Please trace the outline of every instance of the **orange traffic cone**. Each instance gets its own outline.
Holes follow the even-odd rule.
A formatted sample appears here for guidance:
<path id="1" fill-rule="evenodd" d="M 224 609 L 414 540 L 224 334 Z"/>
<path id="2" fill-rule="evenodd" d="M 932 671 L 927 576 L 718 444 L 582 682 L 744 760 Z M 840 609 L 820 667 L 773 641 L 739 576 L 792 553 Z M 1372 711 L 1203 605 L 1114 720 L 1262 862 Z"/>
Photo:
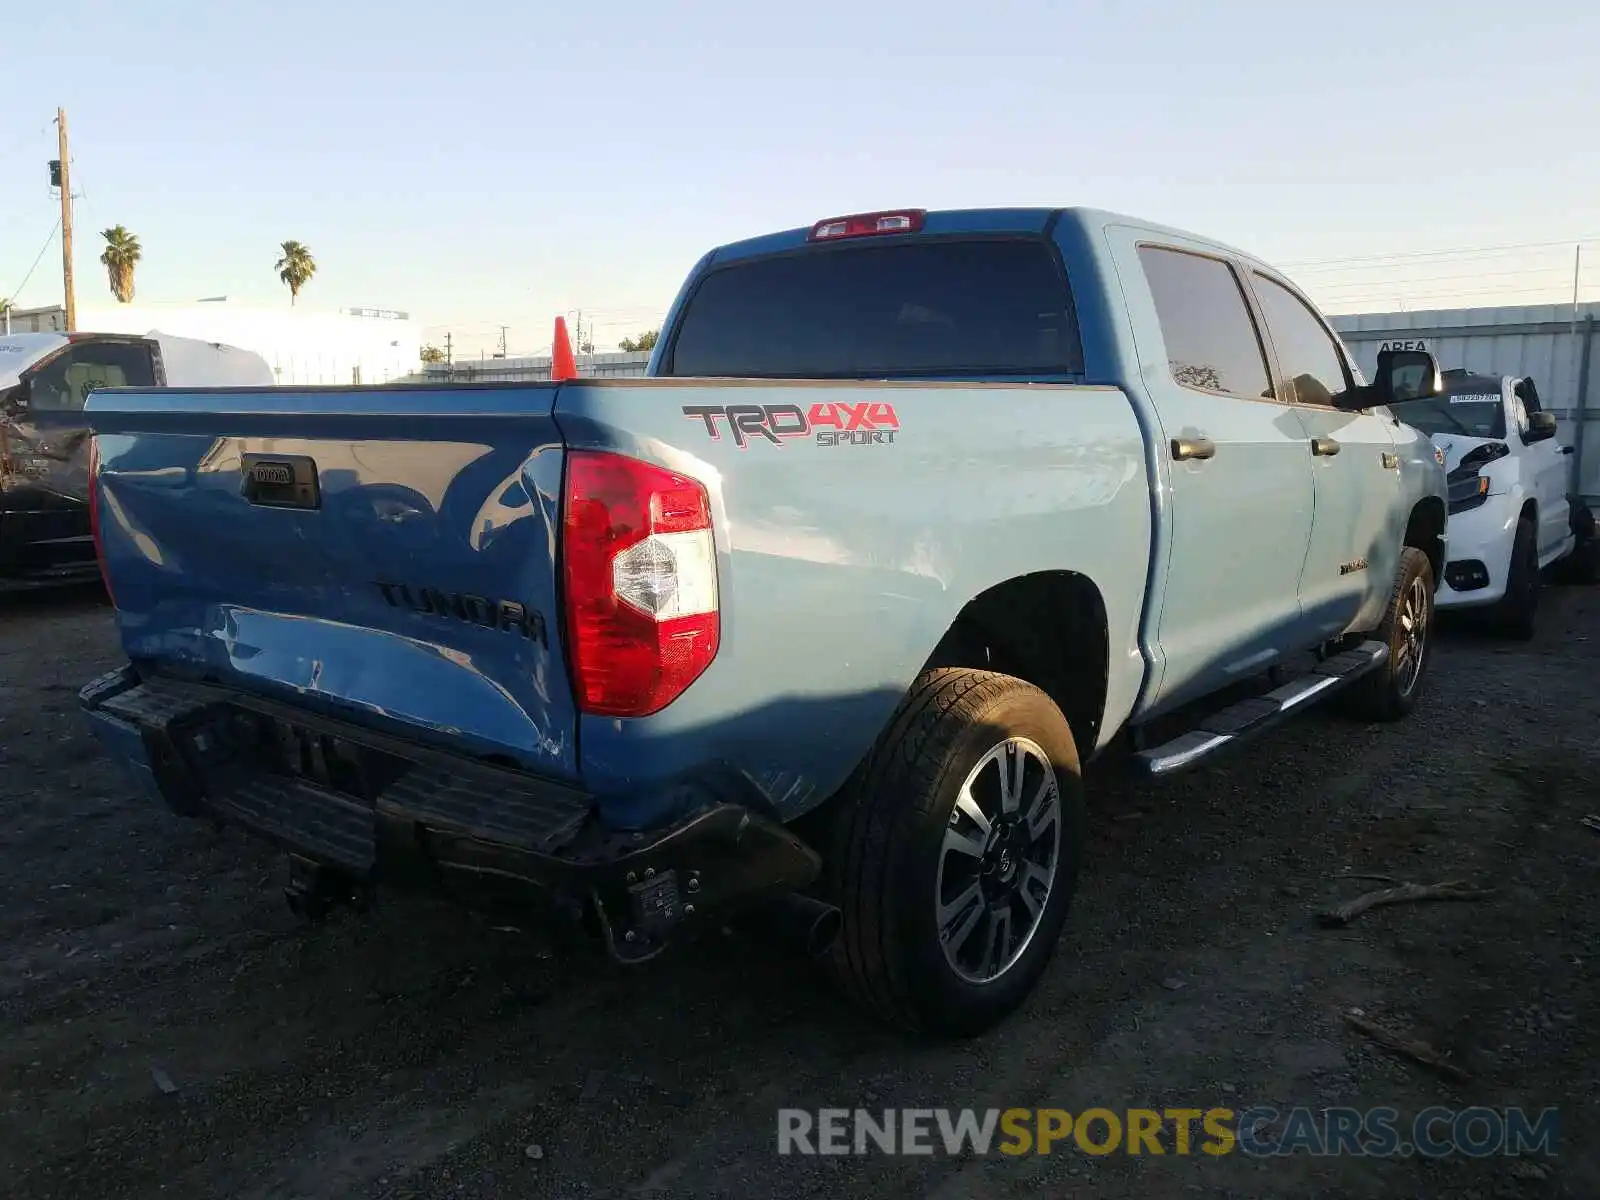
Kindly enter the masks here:
<path id="1" fill-rule="evenodd" d="M 573 351 L 564 317 L 558 315 L 555 319 L 555 328 L 550 379 L 555 382 L 559 382 L 579 377 Z"/>

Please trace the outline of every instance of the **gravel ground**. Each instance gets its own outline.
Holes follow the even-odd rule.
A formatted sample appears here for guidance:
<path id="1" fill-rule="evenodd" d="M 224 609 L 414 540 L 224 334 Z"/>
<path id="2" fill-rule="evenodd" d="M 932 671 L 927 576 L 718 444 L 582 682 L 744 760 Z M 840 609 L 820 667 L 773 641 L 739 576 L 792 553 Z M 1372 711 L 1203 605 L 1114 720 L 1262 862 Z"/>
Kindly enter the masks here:
<path id="1" fill-rule="evenodd" d="M 1600 1151 L 1589 1134 L 1600 1094 L 1595 877 L 1600 838 L 1579 822 L 1597 810 L 1600 592 L 1551 590 L 1538 640 L 1509 646 L 1460 630 L 1441 639 L 1425 707 L 1400 727 L 1369 727 L 1314 713 L 1225 764 L 1142 791 L 1108 770 L 1091 773 L 1093 843 L 1075 910 L 1050 974 L 1024 1011 L 988 1038 L 946 1047 L 908 1043 L 858 1017 L 807 966 L 731 939 L 694 946 L 665 961 L 622 971 L 437 903 L 385 896 L 375 911 L 301 928 L 284 909 L 279 857 L 257 843 L 139 802 L 79 724 L 76 688 L 119 660 L 108 610 L 86 595 L 0 602 L 0 1172 L 10 1197 L 213 1197 L 1000 1196 L 1588 1197 L 1600 1194 Z M 1560 1140 L 1555 1160 L 1084 1155 L 1073 1148 L 1026 1158 L 778 1157 L 776 1109 L 839 1106 L 1248 1108 L 1253 1105 L 1560 1108 Z M 1316 909 L 1375 885 L 1336 878 L 1346 872 L 1483 883 L 1499 890 L 1486 902 L 1387 907 L 1339 931 L 1317 927 Z M 1458 1083 L 1376 1047 L 1339 1020 L 1352 1005 L 1437 1047 L 1471 1077 Z"/>

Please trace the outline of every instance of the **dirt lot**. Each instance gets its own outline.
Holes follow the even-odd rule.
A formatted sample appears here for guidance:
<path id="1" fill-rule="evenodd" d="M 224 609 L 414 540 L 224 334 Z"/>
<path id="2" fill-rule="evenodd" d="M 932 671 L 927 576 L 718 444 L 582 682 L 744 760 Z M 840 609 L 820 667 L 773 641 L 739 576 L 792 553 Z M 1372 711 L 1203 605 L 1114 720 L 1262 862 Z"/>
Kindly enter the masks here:
<path id="1" fill-rule="evenodd" d="M 1093 849 L 1069 930 L 1046 983 L 1021 1015 L 986 1040 L 942 1048 L 908 1044 L 855 1016 L 810 969 L 729 939 L 629 972 L 547 950 L 537 941 L 436 903 L 385 897 L 376 912 L 301 929 L 284 909 L 278 857 L 255 843 L 140 803 L 79 725 L 75 690 L 118 660 L 108 611 L 89 597 L 0 603 L 0 1172 L 11 1197 L 213 1197 L 1002 1196 L 1588 1197 L 1600 1194 L 1600 1152 L 1590 1131 L 1600 1092 L 1595 884 L 1600 838 L 1579 822 L 1600 807 L 1600 592 L 1551 591 L 1539 640 L 1511 647 L 1458 631 L 1441 641 L 1425 709 L 1400 728 L 1366 727 L 1315 714 L 1226 764 L 1145 792 L 1110 774 L 1094 780 Z M 786 1106 L 1250 1107 L 1291 1105 L 1560 1107 L 1556 1160 L 1087 1156 L 1074 1150 L 1021 1159 L 777 1157 L 776 1109 Z M 1375 885 L 1336 878 L 1347 871 L 1494 885 L 1487 902 L 1389 907 L 1336 931 L 1311 920 L 1317 908 Z M 1338 1019 L 1354 1005 L 1442 1049 L 1472 1077 L 1457 1084 L 1373 1046 Z"/>

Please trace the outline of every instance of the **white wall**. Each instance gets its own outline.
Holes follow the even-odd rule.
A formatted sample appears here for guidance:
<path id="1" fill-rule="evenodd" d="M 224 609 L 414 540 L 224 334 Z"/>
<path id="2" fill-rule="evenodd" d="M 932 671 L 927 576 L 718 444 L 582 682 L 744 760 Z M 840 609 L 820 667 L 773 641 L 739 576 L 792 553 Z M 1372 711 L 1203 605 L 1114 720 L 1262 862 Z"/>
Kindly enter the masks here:
<path id="1" fill-rule="evenodd" d="M 180 305 L 135 303 L 126 305 L 93 303 L 78 305 L 77 329 L 113 333 L 145 334 L 153 331 L 233 345 L 260 354 L 274 370 L 280 384 L 342 385 L 383 383 L 418 370 L 421 339 L 421 324 L 409 318 L 353 316 L 347 313 L 284 308 L 280 311 L 221 302 Z M 29 314 L 28 326 L 39 323 L 41 329 L 64 328 L 60 309 Z"/>
<path id="2" fill-rule="evenodd" d="M 539 382 L 548 380 L 552 363 L 550 356 L 504 358 L 463 358 L 450 365 L 441 363 L 424 365 L 416 381 L 435 383 L 462 382 Z M 591 355 L 577 355 L 575 361 L 579 375 L 586 378 L 602 378 L 644 376 L 651 352 L 613 352 Z"/>
<path id="3" fill-rule="evenodd" d="M 1532 376 L 1544 408 L 1557 414 L 1559 438 L 1576 449 L 1571 462 L 1578 492 L 1600 500 L 1600 329 L 1589 326 L 1591 317 L 1600 327 L 1600 305 L 1592 302 L 1576 305 L 1550 305 L 1345 315 L 1329 317 L 1368 378 L 1374 375 L 1378 351 L 1387 341 L 1418 342 L 1431 351 L 1444 369 L 1463 368 L 1481 374 Z M 1590 362 L 1584 367 L 1586 342 Z"/>
<path id="4" fill-rule="evenodd" d="M 1591 313 L 1600 314 L 1600 304 L 1586 303 L 1574 308 L 1567 304 L 1337 315 L 1329 318 L 1369 378 L 1375 373 L 1377 351 L 1388 341 L 1420 341 L 1434 354 L 1443 369 L 1462 368 L 1485 374 L 1532 375 L 1546 408 L 1569 409 L 1578 406 L 1577 385 L 1585 318 Z M 1591 369 L 1589 408 L 1596 409 L 1595 378 Z"/>

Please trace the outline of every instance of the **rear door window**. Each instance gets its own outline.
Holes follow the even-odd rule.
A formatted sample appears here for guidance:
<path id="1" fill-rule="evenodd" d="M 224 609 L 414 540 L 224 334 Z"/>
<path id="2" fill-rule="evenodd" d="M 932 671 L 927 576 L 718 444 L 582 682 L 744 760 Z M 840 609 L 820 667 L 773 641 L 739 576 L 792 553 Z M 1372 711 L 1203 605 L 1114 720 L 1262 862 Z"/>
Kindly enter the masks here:
<path id="1" fill-rule="evenodd" d="M 917 241 L 822 248 L 741 262 L 713 270 L 693 290 L 679 322 L 664 373 L 680 377 L 861 378 L 937 376 L 1050 376 L 1082 372 L 1082 351 L 1068 283 L 1049 243 L 1037 238 Z"/>
<path id="2" fill-rule="evenodd" d="M 1188 388 L 1255 399 L 1275 398 L 1262 345 L 1237 277 L 1231 267 L 1221 260 L 1165 247 L 1141 246 L 1138 255 L 1154 301 L 1173 380 Z"/>

